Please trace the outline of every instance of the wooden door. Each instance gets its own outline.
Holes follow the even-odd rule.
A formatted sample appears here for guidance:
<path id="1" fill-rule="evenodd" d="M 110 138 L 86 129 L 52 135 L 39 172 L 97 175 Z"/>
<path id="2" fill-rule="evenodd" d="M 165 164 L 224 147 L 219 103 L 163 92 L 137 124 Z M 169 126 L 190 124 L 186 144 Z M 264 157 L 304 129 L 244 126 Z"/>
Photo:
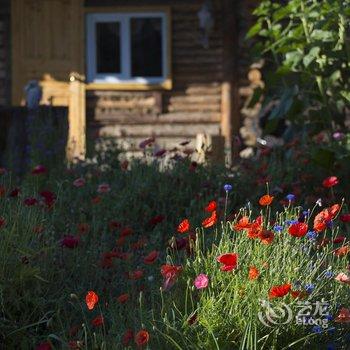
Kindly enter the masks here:
<path id="1" fill-rule="evenodd" d="M 43 102 L 50 102 L 54 105 L 68 105 L 68 84 L 70 72 L 84 73 L 84 36 L 83 13 L 83 0 L 12 0 L 12 101 L 14 105 L 23 104 L 24 92 L 24 87 L 29 80 L 33 79 L 41 81 L 44 93 Z"/>

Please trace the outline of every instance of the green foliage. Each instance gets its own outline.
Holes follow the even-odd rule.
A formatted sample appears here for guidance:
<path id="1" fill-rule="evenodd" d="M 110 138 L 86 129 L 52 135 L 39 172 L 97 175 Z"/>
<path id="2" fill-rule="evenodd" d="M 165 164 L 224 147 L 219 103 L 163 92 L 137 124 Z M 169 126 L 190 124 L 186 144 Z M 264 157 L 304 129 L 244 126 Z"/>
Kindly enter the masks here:
<path id="1" fill-rule="evenodd" d="M 314 134 L 322 130 L 332 130 L 344 127 L 345 107 L 349 105 L 350 75 L 350 0 L 292 0 L 280 2 L 263 0 L 254 13 L 257 17 L 255 25 L 249 30 L 247 37 L 256 39 L 255 51 L 256 58 L 265 60 L 266 75 L 265 79 L 266 85 L 264 93 L 268 101 L 272 98 L 280 101 L 270 115 L 269 132 L 273 131 L 275 118 L 286 118 L 292 123 Z"/>

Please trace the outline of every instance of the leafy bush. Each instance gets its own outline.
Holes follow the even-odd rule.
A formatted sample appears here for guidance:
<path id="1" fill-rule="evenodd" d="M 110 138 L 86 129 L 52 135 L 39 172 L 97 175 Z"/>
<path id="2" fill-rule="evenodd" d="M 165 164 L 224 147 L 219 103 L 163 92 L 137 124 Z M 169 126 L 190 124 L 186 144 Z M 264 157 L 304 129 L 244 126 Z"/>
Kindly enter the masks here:
<path id="1" fill-rule="evenodd" d="M 337 130 L 344 127 L 345 111 L 350 101 L 350 43 L 349 39 L 350 31 L 350 0 L 326 0 L 322 1 L 306 0 L 292 0 L 279 2 L 263 0 L 254 13 L 257 17 L 257 21 L 248 34 L 249 38 L 256 37 L 255 53 L 257 58 L 264 58 L 266 65 L 265 90 L 259 88 L 253 101 L 257 100 L 263 93 L 266 97 L 264 102 L 268 104 L 271 100 L 278 100 L 269 117 L 266 133 L 271 133 L 277 126 L 280 118 L 284 118 L 290 121 L 296 131 L 302 129 L 314 135 L 322 130 Z"/>

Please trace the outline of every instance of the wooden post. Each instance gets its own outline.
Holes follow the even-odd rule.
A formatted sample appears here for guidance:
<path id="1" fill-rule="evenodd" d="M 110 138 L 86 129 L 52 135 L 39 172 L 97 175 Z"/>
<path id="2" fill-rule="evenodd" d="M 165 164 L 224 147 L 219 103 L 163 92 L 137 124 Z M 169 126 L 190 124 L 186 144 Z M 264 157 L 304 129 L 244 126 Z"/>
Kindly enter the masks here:
<path id="1" fill-rule="evenodd" d="M 68 138 L 66 150 L 66 154 L 68 162 L 72 162 L 75 160 L 81 160 L 85 158 L 86 148 L 86 112 L 85 89 L 85 78 L 77 73 L 73 73 L 70 75 L 69 94 L 68 117 L 69 127 Z"/>
<path id="2" fill-rule="evenodd" d="M 223 80 L 222 85 L 221 132 L 225 139 L 225 147 L 228 151 L 228 160 L 231 165 L 236 152 L 238 151 L 234 149 L 233 135 L 238 135 L 239 132 L 240 122 L 238 92 L 238 74 L 237 63 L 238 41 L 238 36 L 236 20 L 236 13 L 237 13 L 235 1 L 229 0 L 222 0 L 223 37 Z"/>

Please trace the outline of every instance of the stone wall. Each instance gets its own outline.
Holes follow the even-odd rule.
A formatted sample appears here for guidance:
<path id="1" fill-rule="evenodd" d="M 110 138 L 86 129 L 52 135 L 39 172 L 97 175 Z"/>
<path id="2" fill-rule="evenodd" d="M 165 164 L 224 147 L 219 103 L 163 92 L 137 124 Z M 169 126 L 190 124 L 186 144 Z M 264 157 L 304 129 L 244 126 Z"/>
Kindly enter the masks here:
<path id="1" fill-rule="evenodd" d="M 0 0 L 0 106 L 8 105 L 10 102 L 10 0 Z"/>

